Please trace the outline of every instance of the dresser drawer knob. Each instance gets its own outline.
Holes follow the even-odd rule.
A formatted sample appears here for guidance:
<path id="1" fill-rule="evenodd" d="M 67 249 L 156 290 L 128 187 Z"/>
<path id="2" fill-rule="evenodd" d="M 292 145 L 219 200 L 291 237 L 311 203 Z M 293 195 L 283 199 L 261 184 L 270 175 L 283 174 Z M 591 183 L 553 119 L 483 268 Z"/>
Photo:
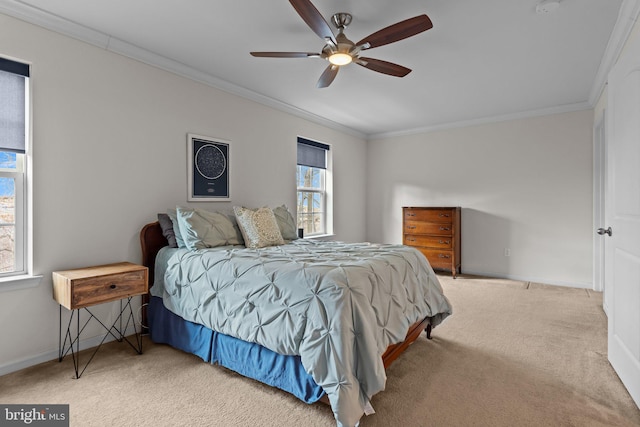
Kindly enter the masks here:
<path id="1" fill-rule="evenodd" d="M 415 242 L 417 240 L 413 239 L 406 239 L 411 242 Z"/>
<path id="2" fill-rule="evenodd" d="M 445 241 L 441 240 L 438 242 L 441 244 L 449 244 L 450 242 L 449 240 Z"/>
<path id="3" fill-rule="evenodd" d="M 112 283 L 110 286 L 110 289 L 116 289 L 117 286 L 115 286 L 117 285 Z"/>
<path id="4" fill-rule="evenodd" d="M 446 213 L 441 213 L 440 212 L 439 217 L 448 217 L 446 218 L 450 217 L 450 215 Z"/>
<path id="5" fill-rule="evenodd" d="M 417 215 L 414 213 L 407 213 L 407 216 L 410 217 L 414 217 Z"/>
<path id="6" fill-rule="evenodd" d="M 416 226 L 407 226 L 407 229 L 416 229 Z"/>
<path id="7" fill-rule="evenodd" d="M 450 258 L 450 256 L 448 255 L 443 254 L 439 254 L 439 258 Z"/>
<path id="8" fill-rule="evenodd" d="M 443 231 L 448 231 L 451 229 L 448 227 L 440 227 L 440 230 Z"/>

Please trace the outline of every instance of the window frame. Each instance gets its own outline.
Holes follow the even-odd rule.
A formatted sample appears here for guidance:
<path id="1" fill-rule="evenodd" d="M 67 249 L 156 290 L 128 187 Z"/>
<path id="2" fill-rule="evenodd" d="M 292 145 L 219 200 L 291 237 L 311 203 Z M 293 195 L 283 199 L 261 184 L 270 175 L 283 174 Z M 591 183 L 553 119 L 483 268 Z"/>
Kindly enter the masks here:
<path id="1" fill-rule="evenodd" d="M 297 165 L 298 171 L 300 167 L 306 167 L 312 169 L 316 169 L 321 172 L 320 179 L 321 185 L 318 187 L 311 187 L 297 186 L 297 199 L 299 202 L 300 193 L 320 194 L 320 199 L 321 227 L 321 231 L 314 233 L 305 233 L 305 236 L 311 237 L 319 235 L 323 235 L 327 234 L 327 212 L 326 179 L 327 172 L 326 169 L 312 167 L 310 166 Z M 297 228 L 304 228 L 301 224 L 297 223 Z M 297 218 L 299 220 L 299 212 Z M 296 182 L 299 182 L 298 178 Z M 299 207 L 298 202 L 297 205 Z"/>
<path id="2" fill-rule="evenodd" d="M 0 56 L 3 71 L 21 75 L 25 78 L 25 129 L 24 152 L 4 148 L 0 150 L 7 152 L 16 152 L 16 169 L 0 168 L 0 177 L 14 178 L 15 192 L 15 215 L 14 219 L 15 223 L 15 267 L 14 271 L 0 273 L 0 292 L 4 292 L 31 288 L 39 285 L 42 281 L 42 275 L 33 274 L 33 253 L 32 212 L 31 167 L 32 161 L 30 151 L 32 130 L 32 95 L 30 71 L 31 65 L 27 62 L 2 56 Z"/>
<path id="3" fill-rule="evenodd" d="M 26 262 L 27 256 L 26 247 L 27 229 L 26 224 L 27 220 L 26 213 L 25 165 L 25 154 L 17 153 L 16 158 L 16 169 L 0 168 L 0 178 L 8 178 L 14 180 L 14 225 L 15 229 L 14 234 L 14 270 L 9 272 L 0 272 L 0 278 L 10 277 L 27 273 Z"/>
<path id="4" fill-rule="evenodd" d="M 296 165 L 296 207 L 299 207 L 298 203 L 301 192 L 320 194 L 321 196 L 322 227 L 321 232 L 307 234 L 305 230 L 304 238 L 309 237 L 309 238 L 329 236 L 333 236 L 333 201 L 332 156 L 331 145 L 319 142 L 298 136 L 296 148 L 300 145 L 308 145 L 323 149 L 325 156 L 324 167 L 318 167 L 307 165 L 301 165 L 298 158 Z M 299 182 L 298 167 L 303 166 L 323 170 L 321 188 L 298 186 Z M 302 224 L 298 224 L 299 215 L 296 212 L 296 222 L 298 228 L 303 228 Z"/>

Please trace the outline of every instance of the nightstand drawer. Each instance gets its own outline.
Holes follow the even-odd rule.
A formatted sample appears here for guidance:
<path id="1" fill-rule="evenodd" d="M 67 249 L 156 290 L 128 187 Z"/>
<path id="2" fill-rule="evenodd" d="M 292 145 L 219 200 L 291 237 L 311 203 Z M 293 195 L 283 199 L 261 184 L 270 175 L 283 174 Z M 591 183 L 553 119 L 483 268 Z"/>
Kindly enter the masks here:
<path id="1" fill-rule="evenodd" d="M 128 297 L 143 294 L 147 292 L 146 285 L 145 272 L 141 270 L 124 273 L 116 274 L 88 279 L 76 280 L 73 285 L 72 296 L 72 307 L 78 308 L 95 304 L 119 300 Z"/>
<path id="2" fill-rule="evenodd" d="M 148 271 L 146 267 L 128 263 L 119 263 L 82 269 L 53 272 L 54 299 L 63 306 L 71 310 L 112 301 L 116 301 L 129 297 L 148 293 Z"/>

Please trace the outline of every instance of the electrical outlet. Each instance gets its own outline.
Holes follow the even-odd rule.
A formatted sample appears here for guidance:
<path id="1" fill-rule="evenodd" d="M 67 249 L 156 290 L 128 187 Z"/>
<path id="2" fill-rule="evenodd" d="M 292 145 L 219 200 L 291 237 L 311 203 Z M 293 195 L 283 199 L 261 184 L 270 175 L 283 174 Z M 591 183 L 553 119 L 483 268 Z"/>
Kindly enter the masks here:
<path id="1" fill-rule="evenodd" d="M 511 253 L 511 252 L 510 248 L 504 248 L 504 256 L 506 257 L 510 257 Z"/>

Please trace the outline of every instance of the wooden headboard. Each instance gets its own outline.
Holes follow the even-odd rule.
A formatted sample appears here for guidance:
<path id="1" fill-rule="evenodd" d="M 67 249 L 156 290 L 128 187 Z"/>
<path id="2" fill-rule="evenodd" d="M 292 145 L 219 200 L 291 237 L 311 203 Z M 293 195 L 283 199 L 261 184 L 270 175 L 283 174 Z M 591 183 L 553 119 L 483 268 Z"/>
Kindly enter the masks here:
<path id="1" fill-rule="evenodd" d="M 153 285 L 154 281 L 155 259 L 157 254 L 160 249 L 168 245 L 168 241 L 163 235 L 159 222 L 158 221 L 144 225 L 140 233 L 140 240 L 142 252 L 142 264 L 149 268 L 149 288 Z"/>

